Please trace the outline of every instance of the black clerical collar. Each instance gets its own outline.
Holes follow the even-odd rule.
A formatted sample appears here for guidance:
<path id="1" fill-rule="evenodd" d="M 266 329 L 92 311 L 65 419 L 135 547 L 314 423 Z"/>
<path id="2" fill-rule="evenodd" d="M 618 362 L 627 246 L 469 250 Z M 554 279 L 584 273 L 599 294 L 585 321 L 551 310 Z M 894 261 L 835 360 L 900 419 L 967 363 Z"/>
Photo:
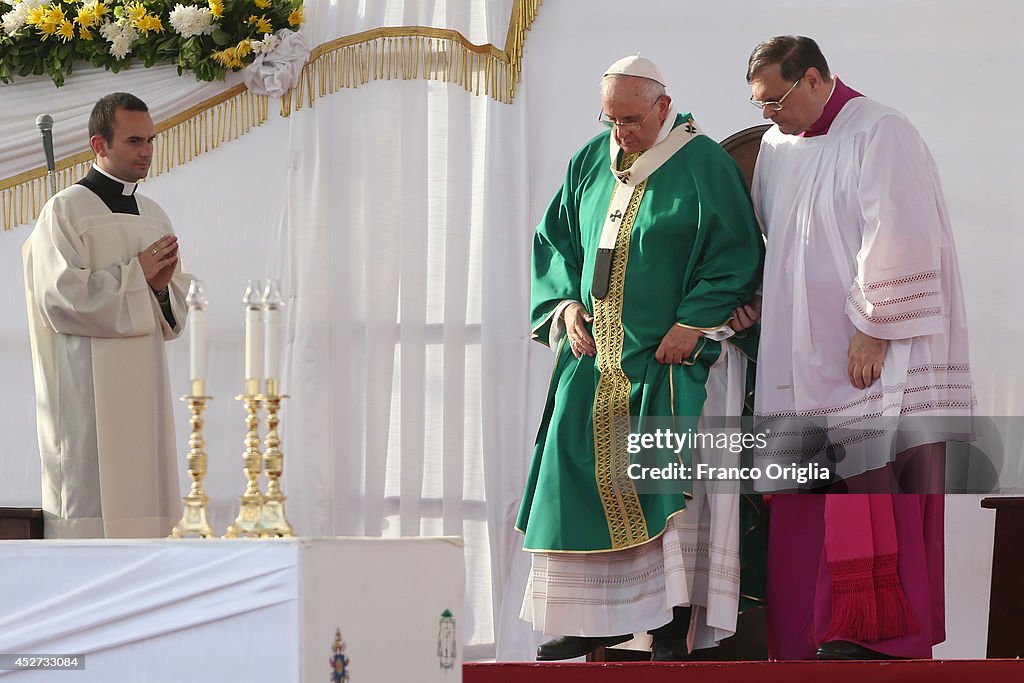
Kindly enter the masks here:
<path id="1" fill-rule="evenodd" d="M 102 171 L 94 165 L 86 176 L 77 183 L 84 186 L 98 196 L 113 213 L 119 213 L 139 215 L 138 205 L 134 193 L 137 183 L 125 183 Z"/>

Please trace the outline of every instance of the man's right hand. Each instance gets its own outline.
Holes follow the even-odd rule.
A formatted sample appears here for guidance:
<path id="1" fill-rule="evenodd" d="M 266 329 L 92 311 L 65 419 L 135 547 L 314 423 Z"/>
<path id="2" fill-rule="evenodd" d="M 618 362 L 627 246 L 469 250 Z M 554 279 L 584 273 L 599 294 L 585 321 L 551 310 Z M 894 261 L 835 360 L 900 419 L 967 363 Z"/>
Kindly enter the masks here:
<path id="1" fill-rule="evenodd" d="M 593 321 L 593 316 L 588 313 L 582 303 L 574 302 L 566 307 L 562 314 L 571 350 L 577 359 L 584 355 L 596 356 L 596 346 L 588 328 L 588 324 Z"/>
<path id="2" fill-rule="evenodd" d="M 154 292 L 160 291 L 167 287 L 175 271 L 178 261 L 178 250 L 177 237 L 173 235 L 165 235 L 137 254 L 147 282 Z"/>
<path id="3" fill-rule="evenodd" d="M 736 309 L 728 324 L 734 331 L 739 332 L 753 326 L 757 322 L 759 321 L 761 316 L 762 296 L 756 294 L 749 303 Z"/>

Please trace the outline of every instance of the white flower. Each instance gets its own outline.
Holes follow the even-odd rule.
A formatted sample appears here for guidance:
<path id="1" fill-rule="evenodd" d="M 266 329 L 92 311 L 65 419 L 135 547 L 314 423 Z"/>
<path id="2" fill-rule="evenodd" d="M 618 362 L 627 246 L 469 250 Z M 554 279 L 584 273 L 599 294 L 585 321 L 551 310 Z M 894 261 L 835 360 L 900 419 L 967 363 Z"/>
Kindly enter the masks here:
<path id="1" fill-rule="evenodd" d="M 187 38 L 199 35 L 207 35 L 213 33 L 216 27 L 213 21 L 213 16 L 208 8 L 202 8 L 191 5 L 186 6 L 178 3 L 169 14 L 169 21 L 171 25 L 182 37 Z"/>
<path id="2" fill-rule="evenodd" d="M 8 35 L 12 35 L 24 25 L 24 18 L 16 7 L 2 15 L 2 23 L 3 31 Z"/>
<path id="3" fill-rule="evenodd" d="M 276 35 L 270 34 L 264 34 L 262 41 L 252 41 L 251 46 L 256 54 L 267 54 L 273 51 L 281 41 Z"/>
<path id="4" fill-rule="evenodd" d="M 132 41 L 123 35 L 119 35 L 111 42 L 110 53 L 111 55 L 118 59 L 122 59 L 130 53 L 132 45 Z"/>
<path id="5" fill-rule="evenodd" d="M 100 26 L 99 32 L 102 37 L 109 42 L 114 40 L 114 38 L 120 35 L 120 27 L 115 23 L 109 21 Z"/>
<path id="6" fill-rule="evenodd" d="M 47 4 L 48 0 L 21 0 L 23 1 L 10 3 L 13 8 L 5 13 L 1 17 L 3 31 L 8 35 L 12 35 L 17 31 L 24 27 L 30 11 L 42 5 Z"/>
<path id="7" fill-rule="evenodd" d="M 129 54 L 134 44 L 139 39 L 139 34 L 127 18 L 123 18 L 117 22 L 107 22 L 100 27 L 99 32 L 103 38 L 111 43 L 109 50 L 110 54 L 118 59 L 122 59 Z"/>

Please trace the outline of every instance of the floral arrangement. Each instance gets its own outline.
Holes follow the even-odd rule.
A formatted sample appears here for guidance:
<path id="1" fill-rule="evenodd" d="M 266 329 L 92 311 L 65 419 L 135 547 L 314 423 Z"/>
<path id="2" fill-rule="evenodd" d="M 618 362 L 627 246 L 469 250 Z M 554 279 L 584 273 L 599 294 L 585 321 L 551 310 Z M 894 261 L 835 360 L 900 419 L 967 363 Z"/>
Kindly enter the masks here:
<path id="1" fill-rule="evenodd" d="M 302 0 L 102 0 L 0 0 L 0 82 L 11 83 L 14 77 L 46 73 L 59 88 L 77 61 L 86 61 L 115 73 L 137 61 L 149 67 L 159 63 L 176 63 L 179 72 L 192 71 L 198 80 L 223 79 L 228 72 L 244 68 L 259 55 L 272 52 L 286 31 L 297 30 L 303 20 Z"/>

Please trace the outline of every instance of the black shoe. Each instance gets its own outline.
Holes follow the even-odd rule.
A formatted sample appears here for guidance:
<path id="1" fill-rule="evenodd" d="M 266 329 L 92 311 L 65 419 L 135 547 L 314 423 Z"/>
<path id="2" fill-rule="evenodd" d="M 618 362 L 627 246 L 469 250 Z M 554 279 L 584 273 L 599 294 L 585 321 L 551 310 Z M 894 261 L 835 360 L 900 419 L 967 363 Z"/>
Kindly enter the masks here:
<path id="1" fill-rule="evenodd" d="M 848 641 L 838 640 L 822 643 L 817 651 L 816 660 L 897 660 L 906 658 L 885 654 Z"/>
<path id="2" fill-rule="evenodd" d="M 537 656 L 537 661 L 553 661 L 577 658 L 586 655 L 603 646 L 607 647 L 619 644 L 632 639 L 633 634 L 625 635 L 602 637 L 560 636 L 543 643 L 538 647 Z"/>
<path id="3" fill-rule="evenodd" d="M 674 606 L 673 611 L 673 618 L 666 624 L 647 632 L 652 636 L 651 662 L 664 662 L 683 661 L 689 658 L 685 643 L 691 618 L 692 610 L 691 606 Z"/>
<path id="4" fill-rule="evenodd" d="M 652 641 L 651 658 L 651 662 L 673 662 L 684 661 L 688 659 L 688 654 L 685 642 L 680 640 L 676 641 L 661 641 L 656 639 Z"/>

